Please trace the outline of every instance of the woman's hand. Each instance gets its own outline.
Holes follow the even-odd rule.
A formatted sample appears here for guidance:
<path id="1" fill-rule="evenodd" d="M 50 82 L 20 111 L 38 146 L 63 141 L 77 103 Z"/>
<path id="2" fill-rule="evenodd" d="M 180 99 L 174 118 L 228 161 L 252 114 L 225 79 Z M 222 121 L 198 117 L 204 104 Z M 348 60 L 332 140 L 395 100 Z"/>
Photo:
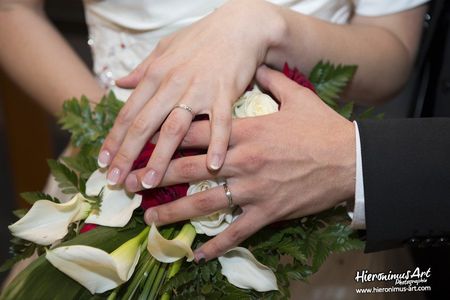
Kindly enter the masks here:
<path id="1" fill-rule="evenodd" d="M 267 224 L 282 220 L 296 218 L 318 212 L 334 206 L 340 202 L 353 196 L 355 180 L 355 146 L 354 125 L 333 111 L 309 90 L 294 83 L 278 72 L 262 67 L 257 72 L 257 80 L 281 102 L 281 110 L 274 114 L 258 117 L 234 120 L 229 149 L 223 166 L 219 172 L 212 174 L 204 165 L 205 156 L 195 156 L 176 159 L 171 162 L 161 185 L 170 185 L 181 182 L 192 182 L 220 177 L 226 178 L 231 192 L 234 205 L 241 206 L 243 213 L 226 230 L 196 250 L 196 259 L 211 259 L 224 253 L 241 242 Z M 228 206 L 228 200 L 222 187 L 217 187 L 147 210 L 144 218 L 148 224 L 155 223 L 161 225 L 210 214 Z M 208 145 L 210 131 L 207 121 L 193 123 L 182 145 L 186 147 L 203 147 Z"/>
<path id="2" fill-rule="evenodd" d="M 124 182 L 134 160 L 147 140 L 161 127 L 161 133 L 155 150 L 145 170 L 139 173 L 138 177 L 133 176 L 127 177 L 127 185 L 149 188 L 159 184 L 174 152 L 188 131 L 194 114 L 208 114 L 211 122 L 211 134 L 207 157 L 207 167 L 216 171 L 222 166 L 228 145 L 231 127 L 231 105 L 246 89 L 253 77 L 257 66 L 261 64 L 269 46 L 277 42 L 271 36 L 279 36 L 280 22 L 274 11 L 277 7 L 264 1 L 231 1 L 210 15 L 191 26 L 162 40 L 152 54 L 131 74 L 117 82 L 120 87 L 136 88 L 121 111 L 113 128 L 104 143 L 99 156 L 99 165 L 103 167 L 110 165 L 108 178 L 111 184 L 120 184 Z M 173 108 L 177 105 L 182 105 L 186 108 Z"/>

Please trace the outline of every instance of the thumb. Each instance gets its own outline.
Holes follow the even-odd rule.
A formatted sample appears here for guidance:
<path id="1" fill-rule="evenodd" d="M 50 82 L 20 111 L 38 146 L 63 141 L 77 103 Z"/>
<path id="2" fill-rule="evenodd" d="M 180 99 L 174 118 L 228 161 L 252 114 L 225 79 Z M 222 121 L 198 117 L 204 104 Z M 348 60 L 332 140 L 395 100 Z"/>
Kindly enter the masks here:
<path id="1" fill-rule="evenodd" d="M 282 107 L 287 104 L 294 99 L 306 97 L 310 97 L 313 93 L 308 89 L 298 84 L 287 77 L 282 73 L 278 71 L 271 69 L 264 65 L 261 65 L 257 70 L 256 74 L 256 78 L 263 88 L 271 92 L 275 97 L 282 105 Z"/>

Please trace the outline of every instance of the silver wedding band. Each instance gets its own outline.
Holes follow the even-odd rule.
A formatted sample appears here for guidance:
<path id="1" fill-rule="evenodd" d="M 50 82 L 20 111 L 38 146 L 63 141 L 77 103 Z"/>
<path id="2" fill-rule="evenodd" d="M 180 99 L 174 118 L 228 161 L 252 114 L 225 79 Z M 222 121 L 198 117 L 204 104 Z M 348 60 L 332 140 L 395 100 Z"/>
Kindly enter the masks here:
<path id="1" fill-rule="evenodd" d="M 178 104 L 174 106 L 172 110 L 177 109 L 175 108 L 180 108 L 185 110 L 189 112 L 192 116 L 193 118 L 195 117 L 195 113 L 194 113 L 192 108 L 189 106 L 185 104 Z"/>
<path id="2" fill-rule="evenodd" d="M 231 192 L 228 186 L 227 182 L 226 181 L 223 185 L 223 190 L 224 188 L 225 195 L 228 201 L 228 207 L 231 208 L 234 206 L 233 201 L 232 193 Z"/>

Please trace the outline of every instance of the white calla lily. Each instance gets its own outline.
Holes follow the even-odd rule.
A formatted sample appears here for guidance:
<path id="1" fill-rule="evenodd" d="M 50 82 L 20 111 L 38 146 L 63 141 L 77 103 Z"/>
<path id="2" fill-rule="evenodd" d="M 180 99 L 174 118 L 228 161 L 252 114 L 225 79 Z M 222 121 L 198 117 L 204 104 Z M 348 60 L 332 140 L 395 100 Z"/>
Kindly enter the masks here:
<path id="1" fill-rule="evenodd" d="M 91 196 L 95 196 L 99 195 L 102 190 L 107 184 L 107 170 L 105 169 L 97 169 L 97 170 L 93 172 L 86 182 L 86 187 L 85 189 L 86 195 Z"/>
<path id="2" fill-rule="evenodd" d="M 176 261 L 184 257 L 186 257 L 189 262 L 194 259 L 194 255 L 191 246 L 196 234 L 195 230 L 191 224 L 185 224 L 182 228 L 180 232 L 174 239 L 170 240 L 165 239 L 159 232 L 156 226 L 153 224 L 151 227 L 150 232 L 148 237 L 148 241 L 147 248 L 150 254 L 157 260 L 164 263 L 171 263 Z"/>
<path id="3" fill-rule="evenodd" d="M 245 289 L 253 289 L 260 292 L 264 292 L 272 290 L 278 290 L 276 277 L 273 271 L 268 267 L 259 262 L 248 249 L 241 247 L 237 247 L 230 250 L 222 256 L 218 258 L 222 268 L 221 273 L 226 277 L 229 282 L 237 287 Z"/>
<path id="4" fill-rule="evenodd" d="M 99 212 L 92 212 L 84 222 L 113 227 L 122 227 L 126 225 L 130 219 L 135 209 L 140 206 L 142 199 L 141 195 L 126 192 L 123 188 L 112 187 L 108 185 L 106 175 L 106 170 L 97 169 L 90 177 L 86 183 L 86 194 L 90 196 L 96 196 L 102 193 L 102 200 Z"/>
<path id="5" fill-rule="evenodd" d="M 73 222 L 83 219 L 89 214 L 90 206 L 81 194 L 76 194 L 71 200 L 65 203 L 57 203 L 47 200 L 37 200 L 26 215 L 16 222 L 8 227 L 12 234 L 17 237 L 33 242 L 40 245 L 49 245 L 62 238 L 68 233 L 68 225 Z"/>
<path id="6" fill-rule="evenodd" d="M 148 227 L 139 234 L 139 235 L 123 244 L 112 253 L 108 253 L 100 249 L 94 247 L 79 245 L 69 246 L 56 248 L 52 250 L 48 250 L 46 254 L 46 259 L 55 267 L 88 289 L 92 294 L 97 293 L 101 293 L 114 288 L 129 280 L 132 275 L 140 257 L 141 247 L 148 233 Z"/>

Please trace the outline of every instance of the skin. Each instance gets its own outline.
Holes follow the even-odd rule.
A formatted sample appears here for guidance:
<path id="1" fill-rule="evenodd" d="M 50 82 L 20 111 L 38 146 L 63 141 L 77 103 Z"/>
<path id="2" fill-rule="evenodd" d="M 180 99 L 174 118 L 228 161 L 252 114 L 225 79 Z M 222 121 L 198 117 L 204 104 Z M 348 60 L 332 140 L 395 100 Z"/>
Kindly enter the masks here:
<path id="1" fill-rule="evenodd" d="M 62 109 L 62 104 L 66 99 L 83 94 L 94 100 L 100 99 L 104 92 L 89 70 L 47 19 L 43 10 L 43 0 L 0 0 L 0 40 L 2 45 L 0 49 L 0 66 L 20 87 L 35 99 L 52 114 L 56 114 Z"/>
<path id="2" fill-rule="evenodd" d="M 280 70 L 285 61 L 307 73 L 320 60 L 325 58 L 335 63 L 356 64 L 360 67 L 350 87 L 346 98 L 361 104 L 374 104 L 384 102 L 402 87 L 413 63 L 421 29 L 424 6 L 398 13 L 380 17 L 353 16 L 349 25 L 333 24 L 300 14 L 279 6 L 261 0 L 237 1 L 232 0 L 198 22 L 162 40 L 157 47 L 141 65 L 128 76 L 117 81 L 118 85 L 128 88 L 136 88 L 119 115 L 100 152 L 99 165 L 103 167 L 109 166 L 108 177 L 110 184 L 124 184 L 130 190 L 155 187 L 159 184 L 165 173 L 173 153 L 188 131 L 192 118 L 191 112 L 179 108 L 173 109 L 176 104 L 184 104 L 190 106 L 195 114 L 208 114 L 210 118 L 211 133 L 205 164 L 210 170 L 218 170 L 224 162 L 231 132 L 231 105 L 244 91 L 254 76 L 257 67 L 263 63 Z M 155 151 L 144 171 L 129 173 L 133 161 L 146 141 L 160 129 L 161 133 Z"/>
<path id="3" fill-rule="evenodd" d="M 228 228 L 195 251 L 196 261 L 203 259 L 209 260 L 223 254 L 266 225 L 278 221 L 292 219 L 322 211 L 354 196 L 355 180 L 355 129 L 352 123 L 339 115 L 322 102 L 314 93 L 290 80 L 281 73 L 265 67 L 259 67 L 256 77 L 262 87 L 270 91 L 281 103 L 280 111 L 271 115 L 233 120 L 230 146 L 223 167 L 216 173 L 211 173 L 204 164 L 205 155 L 179 158 L 171 161 L 161 185 L 170 185 L 183 182 L 192 182 L 220 177 L 227 178 L 229 188 L 232 193 L 234 205 L 239 205 L 243 212 Z M 228 202 L 222 187 L 216 187 L 163 205 L 151 208 L 145 212 L 145 219 L 148 224 L 162 225 L 210 214 L 228 206 Z M 186 147 L 207 147 L 211 134 L 208 120 L 193 123 L 182 145 Z"/>

